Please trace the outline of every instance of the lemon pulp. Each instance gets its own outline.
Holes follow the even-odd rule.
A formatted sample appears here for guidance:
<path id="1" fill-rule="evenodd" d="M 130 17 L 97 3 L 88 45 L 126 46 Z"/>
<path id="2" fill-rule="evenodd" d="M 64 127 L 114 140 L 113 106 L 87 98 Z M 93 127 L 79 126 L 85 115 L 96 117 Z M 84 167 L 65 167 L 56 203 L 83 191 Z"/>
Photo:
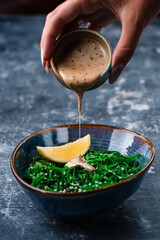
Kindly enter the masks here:
<path id="1" fill-rule="evenodd" d="M 61 146 L 44 147 L 38 146 L 37 145 L 37 149 L 40 155 L 44 157 L 46 159 L 56 162 L 62 163 L 66 163 L 73 159 L 77 158 L 79 155 L 83 156 L 89 149 L 91 144 L 91 140 L 90 133 L 82 138 L 78 139 L 75 141 L 67 143 Z M 79 145 L 80 143 L 80 147 L 79 149 Z M 79 151 L 80 149 L 80 153 Z"/>

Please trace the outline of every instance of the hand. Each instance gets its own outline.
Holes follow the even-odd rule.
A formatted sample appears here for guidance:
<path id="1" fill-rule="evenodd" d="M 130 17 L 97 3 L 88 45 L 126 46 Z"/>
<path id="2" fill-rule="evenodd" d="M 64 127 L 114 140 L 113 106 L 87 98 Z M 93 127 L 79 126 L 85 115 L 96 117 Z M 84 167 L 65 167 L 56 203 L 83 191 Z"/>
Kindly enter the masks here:
<path id="1" fill-rule="evenodd" d="M 54 47 L 55 41 L 64 31 L 68 31 L 68 29 L 72 29 L 77 28 L 79 24 L 81 19 L 88 23 L 87 28 L 98 31 L 105 27 L 111 23 L 116 19 L 120 21 L 122 25 L 122 30 L 121 35 L 113 54 L 112 69 L 109 81 L 111 84 L 115 82 L 133 55 L 135 51 L 137 45 L 142 32 L 152 19 L 156 17 L 160 12 L 160 0 L 151 0 L 147 1 L 145 0 L 67 0 L 50 13 L 47 16 L 45 26 L 43 30 L 40 47 L 41 51 L 42 63 L 49 74 L 50 65 L 49 60 Z"/>

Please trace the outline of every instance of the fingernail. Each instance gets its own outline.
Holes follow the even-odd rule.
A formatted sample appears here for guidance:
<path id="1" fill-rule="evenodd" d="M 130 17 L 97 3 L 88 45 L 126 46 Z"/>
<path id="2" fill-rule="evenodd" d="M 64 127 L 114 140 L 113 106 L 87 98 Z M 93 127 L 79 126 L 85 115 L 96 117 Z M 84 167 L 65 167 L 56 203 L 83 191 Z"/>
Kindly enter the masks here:
<path id="1" fill-rule="evenodd" d="M 110 75 L 109 79 L 109 83 L 112 84 L 115 82 L 123 70 L 124 68 L 124 64 L 119 64 L 113 68 Z"/>
<path id="2" fill-rule="evenodd" d="M 43 52 L 43 47 L 41 50 L 41 62 L 43 67 L 44 67 L 44 63 Z"/>
<path id="3" fill-rule="evenodd" d="M 47 63 L 44 59 L 43 54 L 43 49 L 42 47 L 41 54 L 41 59 L 42 65 L 45 69 L 46 72 L 49 76 L 49 67 Z"/>
<path id="4" fill-rule="evenodd" d="M 47 74 L 49 75 L 49 68 L 47 64 L 45 64 L 45 67 L 44 67 Z"/>

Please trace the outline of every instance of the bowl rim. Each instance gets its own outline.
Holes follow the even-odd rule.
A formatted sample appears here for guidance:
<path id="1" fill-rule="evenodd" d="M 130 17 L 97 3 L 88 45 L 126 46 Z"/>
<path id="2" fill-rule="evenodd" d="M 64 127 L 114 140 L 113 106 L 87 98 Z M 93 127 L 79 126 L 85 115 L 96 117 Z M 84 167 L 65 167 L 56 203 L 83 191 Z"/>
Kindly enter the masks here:
<path id="1" fill-rule="evenodd" d="M 50 59 L 50 63 L 53 71 L 56 77 L 60 80 L 61 84 L 68 88 L 68 87 L 64 82 L 61 76 L 58 71 L 56 66 L 54 57 L 55 57 L 56 48 L 60 45 L 62 41 L 70 37 L 71 35 L 72 37 L 75 35 L 80 34 L 89 34 L 85 36 L 91 35 L 95 37 L 103 42 L 105 46 L 108 51 L 108 58 L 109 58 L 107 67 L 106 68 L 102 73 L 99 78 L 99 79 L 103 79 L 106 73 L 110 73 L 112 61 L 112 49 L 110 44 L 108 40 L 100 33 L 94 30 L 83 28 L 77 28 L 79 29 L 75 29 L 64 34 L 57 39 L 55 46 Z M 88 90 L 90 90 L 89 88 Z"/>
<path id="2" fill-rule="evenodd" d="M 45 132 L 60 128 L 76 128 L 80 125 L 78 124 L 70 124 L 64 125 L 54 126 L 37 131 L 29 135 L 20 142 L 19 143 L 15 148 L 12 153 L 10 161 L 10 166 L 13 174 L 19 183 L 29 190 L 40 194 L 48 195 L 58 197 L 68 197 L 66 198 L 73 197 L 77 197 L 88 195 L 86 196 L 112 189 L 125 184 L 132 181 L 136 178 L 141 176 L 142 174 L 146 172 L 152 163 L 155 157 L 155 148 L 151 141 L 147 138 L 140 134 L 134 131 L 119 127 L 115 126 L 99 124 L 94 124 L 82 123 L 82 128 L 88 127 L 93 128 L 97 127 L 98 128 L 112 129 L 123 130 L 133 134 L 135 134 L 145 141 L 150 147 L 152 151 L 152 154 L 148 162 L 139 172 L 128 178 L 124 180 L 114 184 L 112 184 L 108 186 L 97 189 L 86 191 L 68 193 L 70 192 L 54 192 L 37 188 L 31 185 L 22 179 L 19 175 L 16 170 L 15 163 L 15 158 L 17 153 L 24 144 L 34 137 Z"/>

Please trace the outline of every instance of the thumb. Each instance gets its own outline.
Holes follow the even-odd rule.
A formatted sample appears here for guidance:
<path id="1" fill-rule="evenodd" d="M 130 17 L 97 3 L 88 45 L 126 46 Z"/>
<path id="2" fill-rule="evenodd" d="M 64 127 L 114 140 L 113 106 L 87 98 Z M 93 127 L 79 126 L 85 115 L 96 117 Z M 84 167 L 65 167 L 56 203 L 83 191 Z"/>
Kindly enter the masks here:
<path id="1" fill-rule="evenodd" d="M 109 79 L 109 83 L 112 84 L 116 81 L 119 76 L 129 61 L 132 57 L 134 53 L 136 48 L 143 29 L 142 25 L 138 24 L 134 24 L 130 22 L 126 22 L 123 24 L 122 22 L 122 32 L 118 43 L 113 53 L 112 68 L 112 70 Z"/>

